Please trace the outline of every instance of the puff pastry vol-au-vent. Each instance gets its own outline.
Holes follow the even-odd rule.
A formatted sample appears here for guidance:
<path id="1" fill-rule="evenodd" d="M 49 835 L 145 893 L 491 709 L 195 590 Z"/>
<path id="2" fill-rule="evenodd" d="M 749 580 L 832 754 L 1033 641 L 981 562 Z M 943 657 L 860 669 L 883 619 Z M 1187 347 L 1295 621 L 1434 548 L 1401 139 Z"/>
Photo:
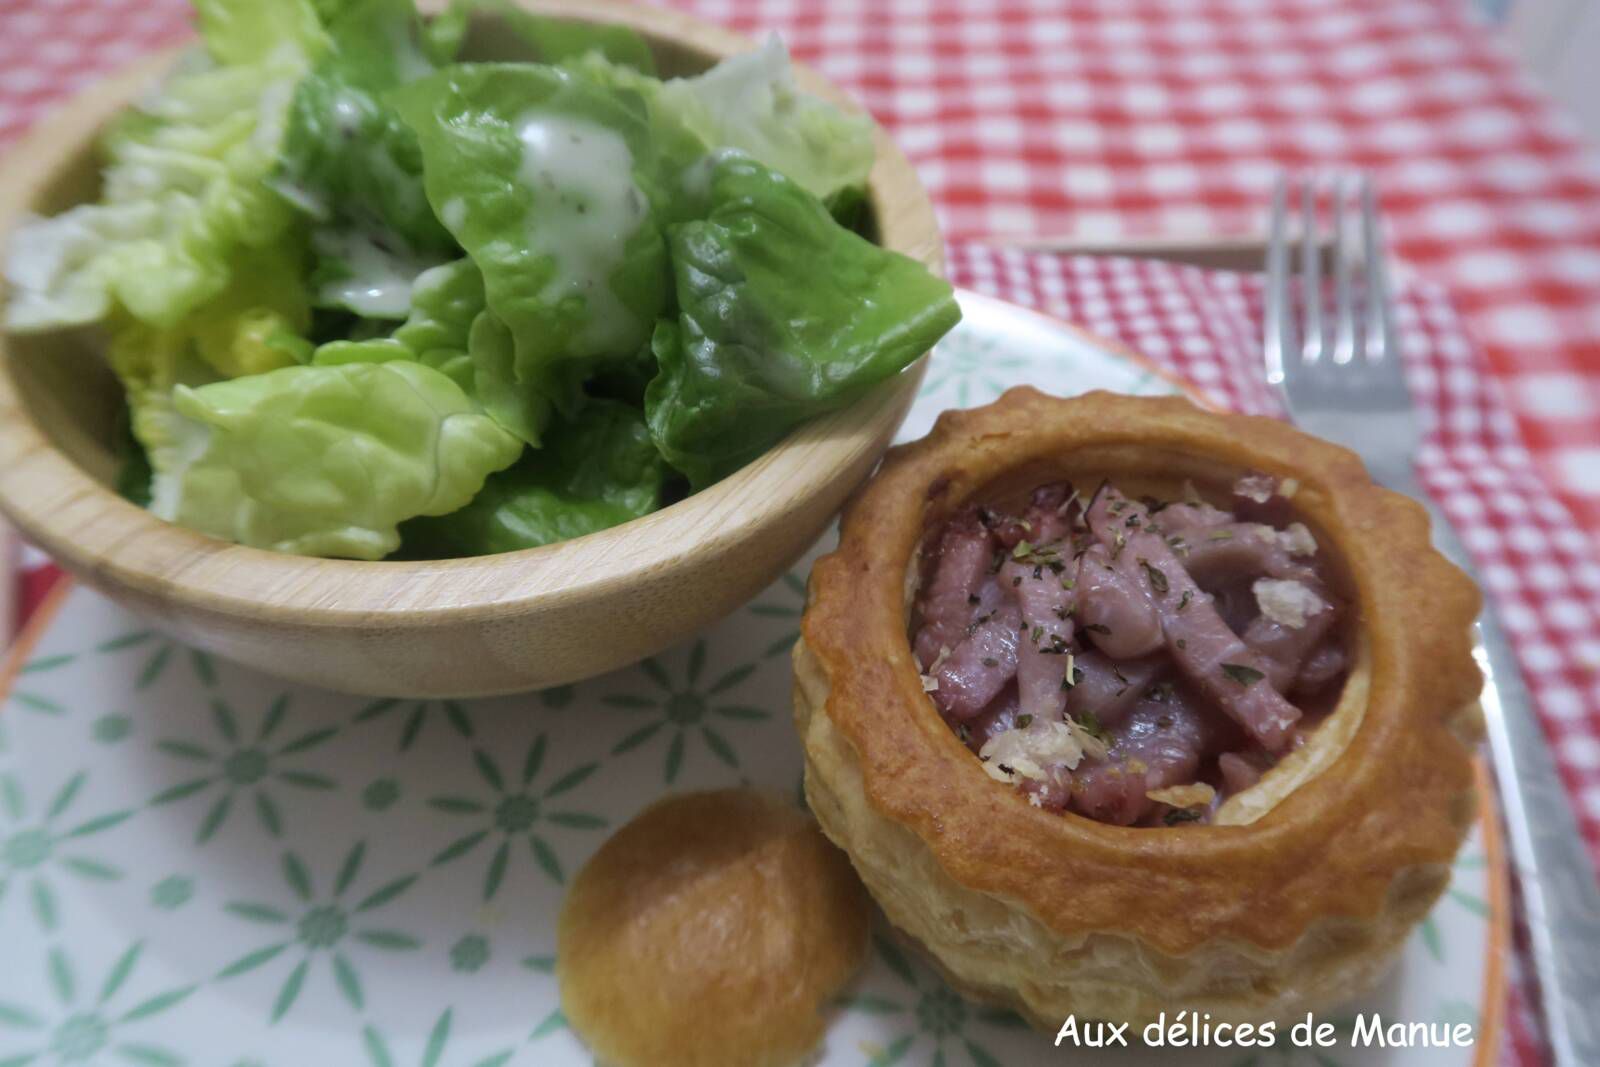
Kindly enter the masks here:
<path id="1" fill-rule="evenodd" d="M 1443 888 L 1476 806 L 1470 746 L 1481 728 L 1469 631 L 1480 604 L 1474 583 L 1431 548 L 1426 512 L 1414 501 L 1375 486 L 1354 454 L 1269 419 L 1206 413 L 1184 400 L 1095 393 L 1066 400 L 1018 387 L 987 407 L 942 415 L 928 437 L 894 450 L 844 513 L 839 548 L 815 564 L 796 657 L 796 720 L 806 752 L 806 795 L 823 828 L 847 853 L 886 914 L 967 993 L 1008 1005 L 1052 1031 L 1069 1015 L 1143 1024 L 1165 1010 L 1209 1011 L 1217 1021 L 1283 1020 L 1351 998 L 1379 979 Z"/>

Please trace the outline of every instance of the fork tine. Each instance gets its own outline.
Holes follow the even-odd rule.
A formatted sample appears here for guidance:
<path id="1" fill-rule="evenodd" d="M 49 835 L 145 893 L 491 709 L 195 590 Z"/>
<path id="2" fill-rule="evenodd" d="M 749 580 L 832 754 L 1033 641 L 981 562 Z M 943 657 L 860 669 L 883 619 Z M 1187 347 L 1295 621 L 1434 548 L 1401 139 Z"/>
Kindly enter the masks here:
<path id="1" fill-rule="evenodd" d="M 1287 363 L 1291 357 L 1298 362 L 1299 350 L 1296 342 L 1291 287 L 1288 224 L 1289 180 L 1286 175 L 1279 175 L 1274 187 L 1266 262 L 1265 323 L 1265 339 L 1264 354 L 1268 382 L 1274 385 L 1283 383 Z"/>
<path id="2" fill-rule="evenodd" d="M 1309 178 L 1302 187 L 1301 204 L 1301 226 L 1300 269 L 1304 311 L 1302 357 L 1307 362 L 1315 362 L 1320 359 L 1326 346 L 1323 318 L 1320 233 L 1316 212 L 1317 182 Z"/>
<path id="3" fill-rule="evenodd" d="M 1368 362 L 1376 362 L 1390 358 L 1397 350 L 1394 334 L 1393 309 L 1390 296 L 1383 240 L 1377 212 L 1374 184 L 1370 177 L 1364 177 L 1361 183 L 1362 226 L 1367 289 L 1364 355 Z"/>
<path id="4" fill-rule="evenodd" d="M 1349 364 L 1355 355 L 1356 317 L 1353 296 L 1353 280 L 1355 265 L 1354 245 L 1347 234 L 1346 205 L 1349 190 L 1347 181 L 1340 176 L 1333 179 L 1332 200 L 1333 266 L 1335 278 L 1334 340 L 1331 358 L 1334 363 L 1340 365 Z"/>

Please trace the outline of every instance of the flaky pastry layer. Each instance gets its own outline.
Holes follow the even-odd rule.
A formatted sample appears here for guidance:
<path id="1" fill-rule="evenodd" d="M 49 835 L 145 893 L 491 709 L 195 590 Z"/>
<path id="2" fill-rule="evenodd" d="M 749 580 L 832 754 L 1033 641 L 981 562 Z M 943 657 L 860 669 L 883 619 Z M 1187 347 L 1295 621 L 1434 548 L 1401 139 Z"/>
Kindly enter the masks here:
<path id="1" fill-rule="evenodd" d="M 1480 603 L 1474 584 L 1430 547 L 1426 514 L 1416 502 L 1374 486 L 1355 455 L 1270 419 L 1207 413 L 1184 401 L 1094 393 L 1064 401 L 1021 387 L 987 407 L 943 415 L 927 438 L 894 450 L 845 512 L 839 548 L 814 567 L 796 660 L 796 720 L 807 753 L 806 794 L 824 829 L 846 852 L 894 924 L 928 950 L 958 986 L 1011 1006 L 1053 1030 L 1067 1014 L 1143 1023 L 1163 1010 L 1198 1009 L 1234 1021 L 1285 1018 L 1351 997 L 1380 976 L 1441 891 L 1475 808 L 1470 753 L 1480 676 L 1470 656 L 1469 628 Z M 1216 825 L 1131 829 L 1035 808 L 1014 788 L 991 779 L 938 715 L 923 689 L 907 636 L 909 593 L 923 536 L 969 502 L 1055 478 L 1227 483 L 1249 469 L 1298 482 L 1294 508 L 1338 559 L 1356 620 L 1356 662 L 1339 706 L 1304 748 L 1219 810 Z"/>

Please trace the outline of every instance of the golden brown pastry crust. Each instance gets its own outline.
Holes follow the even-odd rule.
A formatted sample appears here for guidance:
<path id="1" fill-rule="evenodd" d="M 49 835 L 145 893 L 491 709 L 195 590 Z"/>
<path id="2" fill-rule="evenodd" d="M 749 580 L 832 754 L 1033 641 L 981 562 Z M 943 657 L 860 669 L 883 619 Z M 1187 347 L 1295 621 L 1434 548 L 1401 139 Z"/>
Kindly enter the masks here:
<path id="1" fill-rule="evenodd" d="M 1481 678 L 1470 656 L 1469 629 L 1480 604 L 1475 585 L 1430 548 L 1426 512 L 1413 501 L 1374 486 L 1355 455 L 1271 419 L 1206 413 L 1180 398 L 1148 399 L 1100 393 L 1064 400 L 1019 387 L 988 407 L 942 415 L 929 437 L 894 450 L 845 512 L 839 549 L 816 564 L 796 655 L 796 719 L 807 751 L 807 795 L 827 834 L 844 847 L 891 920 L 928 948 L 959 986 L 1011 1004 L 1052 1029 L 1069 1013 L 1141 1021 L 1164 1009 L 1214 1010 L 1220 1019 L 1280 1018 L 1348 996 L 1377 977 L 1443 887 L 1474 808 L 1470 753 L 1458 733 L 1470 732 Z M 990 778 L 942 720 L 923 691 L 907 636 L 908 593 L 922 537 L 974 498 L 1064 475 L 1223 481 L 1251 469 L 1298 481 L 1295 509 L 1342 562 L 1359 629 L 1357 662 L 1345 697 L 1315 755 L 1235 797 L 1216 825 L 1153 830 L 1119 827 L 1035 808 L 1015 789 Z"/>
<path id="2" fill-rule="evenodd" d="M 787 1067 L 800 1061 L 820 1040 L 824 1024 L 821 1010 L 860 966 L 870 924 L 868 899 L 845 857 L 824 838 L 811 818 L 781 797 L 742 788 L 669 797 L 651 806 L 606 841 L 573 882 L 558 923 L 558 974 L 564 1015 L 601 1061 L 619 1067 Z"/>

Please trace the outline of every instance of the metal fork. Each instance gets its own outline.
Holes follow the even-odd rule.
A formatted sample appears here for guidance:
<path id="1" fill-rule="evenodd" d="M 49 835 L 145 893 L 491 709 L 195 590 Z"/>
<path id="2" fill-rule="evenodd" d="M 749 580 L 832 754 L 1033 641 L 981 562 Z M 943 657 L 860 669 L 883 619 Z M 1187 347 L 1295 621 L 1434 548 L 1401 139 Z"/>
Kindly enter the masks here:
<path id="1" fill-rule="evenodd" d="M 1268 382 L 1276 387 L 1296 424 L 1358 452 L 1377 482 L 1421 501 L 1430 512 L 1436 548 L 1470 574 L 1473 566 L 1454 529 L 1418 484 L 1412 464 L 1425 435 L 1405 382 L 1373 183 L 1368 178 L 1294 182 L 1281 176 L 1274 191 L 1266 265 L 1265 363 Z M 1561 1067 L 1593 1067 L 1600 1062 L 1600 897 L 1581 834 L 1517 665 L 1493 607 L 1487 604 L 1479 621 L 1475 656 L 1486 677 L 1481 700 L 1513 865 L 1518 876 L 1554 1062 Z M 1330 203 L 1333 306 L 1324 297 L 1318 200 Z"/>

